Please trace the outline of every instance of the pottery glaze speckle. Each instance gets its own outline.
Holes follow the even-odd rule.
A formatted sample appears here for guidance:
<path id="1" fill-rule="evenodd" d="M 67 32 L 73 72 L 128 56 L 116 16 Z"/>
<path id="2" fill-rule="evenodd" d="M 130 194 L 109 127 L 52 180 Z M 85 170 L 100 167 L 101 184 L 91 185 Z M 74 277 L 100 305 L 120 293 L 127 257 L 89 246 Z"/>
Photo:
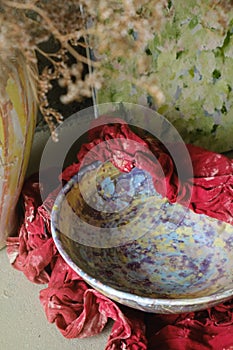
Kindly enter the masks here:
<path id="1" fill-rule="evenodd" d="M 109 162 L 104 163 L 96 162 L 81 171 L 67 183 L 58 196 L 52 212 L 52 231 L 54 239 L 59 251 L 69 265 L 89 284 L 107 296 L 123 304 L 149 312 L 174 313 L 194 311 L 209 307 L 228 299 L 233 293 L 233 226 L 202 214 L 197 214 L 179 204 L 170 204 L 166 198 L 162 198 L 155 190 L 150 175 L 143 170 L 135 168 L 129 173 L 122 173 Z M 104 243 L 99 246 L 91 243 L 98 241 Z M 89 224 L 80 226 L 80 222 L 86 222 Z"/>

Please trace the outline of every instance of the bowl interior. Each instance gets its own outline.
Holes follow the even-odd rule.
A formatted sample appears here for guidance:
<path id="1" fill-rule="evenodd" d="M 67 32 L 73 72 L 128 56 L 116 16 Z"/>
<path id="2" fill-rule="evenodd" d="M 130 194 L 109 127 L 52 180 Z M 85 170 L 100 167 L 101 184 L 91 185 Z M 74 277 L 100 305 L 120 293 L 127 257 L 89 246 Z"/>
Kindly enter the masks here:
<path id="1" fill-rule="evenodd" d="M 192 304 L 192 299 L 199 299 L 199 308 L 227 298 L 233 294 L 233 226 L 201 214 L 197 214 L 179 204 L 171 204 L 154 190 L 152 179 L 149 174 L 139 169 L 135 169 L 129 175 L 120 172 L 109 161 L 103 164 L 96 162 L 75 176 L 64 188 L 59 195 L 54 206 L 52 216 L 52 230 L 54 238 L 60 252 L 69 264 L 91 285 L 113 298 L 120 291 L 122 300 L 136 299 L 145 300 L 148 308 L 150 303 L 149 299 L 166 300 L 178 300 L 178 304 Z"/>

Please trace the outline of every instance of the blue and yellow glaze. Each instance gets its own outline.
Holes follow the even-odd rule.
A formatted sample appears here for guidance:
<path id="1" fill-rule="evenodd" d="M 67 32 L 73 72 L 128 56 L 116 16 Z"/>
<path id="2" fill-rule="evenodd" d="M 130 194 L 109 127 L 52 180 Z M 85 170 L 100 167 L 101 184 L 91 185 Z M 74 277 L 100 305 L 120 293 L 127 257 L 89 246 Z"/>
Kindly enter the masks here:
<path id="1" fill-rule="evenodd" d="M 58 196 L 52 218 L 52 229 L 55 241 L 61 253 L 68 263 L 91 285 L 110 297 L 124 304 L 147 311 L 162 312 L 177 312 L 194 310 L 206 307 L 225 299 L 233 294 L 233 226 L 202 214 L 196 214 L 192 211 L 178 204 L 171 204 L 155 192 L 150 175 L 142 170 L 136 168 L 128 174 L 122 173 L 109 162 L 101 164 L 97 161 L 94 167 L 85 169 L 82 174 L 73 178 Z M 113 245 L 103 248 L 84 245 L 77 242 L 78 228 L 70 218 L 63 200 L 66 199 L 78 217 L 97 228 L 117 228 L 119 237 L 115 240 Z M 96 239 L 94 232 L 83 232 L 89 236 L 90 242 Z M 82 194 L 84 190 L 88 203 L 84 200 Z M 115 239 L 110 233 L 108 240 Z"/>

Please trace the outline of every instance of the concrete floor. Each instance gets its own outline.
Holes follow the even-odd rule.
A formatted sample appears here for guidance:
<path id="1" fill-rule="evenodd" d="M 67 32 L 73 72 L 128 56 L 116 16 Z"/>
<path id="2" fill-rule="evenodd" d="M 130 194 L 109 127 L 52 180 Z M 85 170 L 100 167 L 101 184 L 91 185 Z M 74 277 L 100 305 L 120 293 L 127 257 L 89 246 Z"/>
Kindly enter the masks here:
<path id="1" fill-rule="evenodd" d="M 73 349 L 78 350 L 104 350 L 107 342 L 107 339 L 111 330 L 111 322 L 106 328 L 104 332 L 97 336 L 85 339 L 65 339 L 59 332 L 54 324 L 49 324 L 39 300 L 39 291 L 47 286 L 39 286 L 28 281 L 22 273 L 12 268 L 8 260 L 6 249 L 0 250 L 0 349 L 5 350 L 30 350 L 34 349 L 41 350 L 69 350 Z"/>

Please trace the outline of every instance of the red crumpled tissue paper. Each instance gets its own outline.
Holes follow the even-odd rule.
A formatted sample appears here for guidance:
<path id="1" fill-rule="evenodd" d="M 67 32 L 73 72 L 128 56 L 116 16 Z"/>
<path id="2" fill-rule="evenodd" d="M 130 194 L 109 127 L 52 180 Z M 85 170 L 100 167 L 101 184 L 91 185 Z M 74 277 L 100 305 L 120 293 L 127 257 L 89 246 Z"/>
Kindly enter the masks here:
<path id="1" fill-rule="evenodd" d="M 7 252 L 11 263 L 13 267 L 23 272 L 28 279 L 35 283 L 44 283 L 48 286 L 40 292 L 40 300 L 49 322 L 55 323 L 60 332 L 67 338 L 80 338 L 92 336 L 101 332 L 110 318 L 114 321 L 113 327 L 106 346 L 105 350 L 141 350 L 145 349 L 154 350 L 233 350 L 233 299 L 215 307 L 202 311 L 177 315 L 162 315 L 146 313 L 119 305 L 101 294 L 89 286 L 67 265 L 58 252 L 51 236 L 50 221 L 51 210 L 55 199 L 62 185 L 60 185 L 42 202 L 40 192 L 46 190 L 46 184 L 40 184 L 36 173 L 26 181 L 22 192 L 21 201 L 24 208 L 17 237 L 9 237 L 7 241 Z M 71 165 L 62 173 L 62 181 L 68 181 L 79 169 L 80 163 L 93 147 L 93 152 L 89 152 L 84 161 L 91 162 L 96 159 L 103 160 L 107 157 L 112 159 L 113 163 L 123 171 L 129 171 L 134 166 L 140 166 L 149 171 L 154 179 L 154 184 L 158 190 L 165 188 L 163 182 L 166 186 L 168 199 L 173 203 L 177 197 L 178 179 L 173 162 L 165 148 L 157 140 L 148 142 L 144 139 L 133 133 L 127 124 L 119 119 L 109 122 L 106 117 L 106 126 L 94 127 L 89 134 L 89 142 L 81 147 L 78 157 L 78 162 Z M 193 189 L 189 206 L 193 210 L 198 213 L 203 213 L 221 220 L 231 223 L 233 206 L 232 201 L 233 161 L 224 156 L 190 145 L 186 145 L 192 161 L 194 174 L 193 183 Z M 155 178 L 155 173 L 146 151 L 143 155 L 138 148 L 124 150 L 120 141 L 113 138 L 121 138 L 130 139 L 143 144 L 155 154 L 157 159 L 162 166 L 165 175 L 162 179 Z M 110 139 L 114 140 L 107 154 L 94 146 L 101 145 L 102 141 Z M 120 151 L 125 162 L 120 162 L 114 155 L 114 150 Z M 190 188 L 186 186 L 181 192 L 185 197 Z"/>

